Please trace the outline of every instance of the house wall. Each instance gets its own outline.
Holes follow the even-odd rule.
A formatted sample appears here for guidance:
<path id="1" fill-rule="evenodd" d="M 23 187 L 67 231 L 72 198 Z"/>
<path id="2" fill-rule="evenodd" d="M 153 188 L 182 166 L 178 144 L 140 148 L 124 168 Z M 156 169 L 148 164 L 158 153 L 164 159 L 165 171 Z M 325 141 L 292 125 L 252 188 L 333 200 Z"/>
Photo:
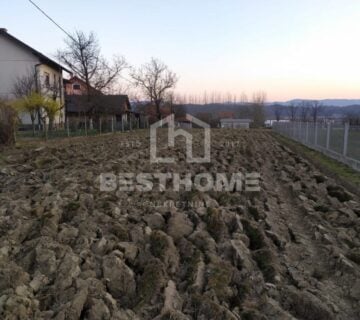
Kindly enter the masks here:
<path id="1" fill-rule="evenodd" d="M 56 86 L 59 91 L 57 100 L 61 106 L 61 110 L 57 116 L 55 120 L 56 124 L 60 124 L 60 125 L 64 124 L 65 120 L 65 102 L 64 95 L 63 82 L 62 71 L 57 70 L 45 64 L 42 64 L 37 67 L 38 80 L 40 84 L 40 88 L 42 89 L 42 94 L 47 95 L 51 98 L 52 93 L 51 92 L 51 88 Z M 49 74 L 50 78 L 50 91 L 46 86 L 46 74 Z"/>
<path id="2" fill-rule="evenodd" d="M 75 79 L 74 81 L 71 81 L 65 85 L 65 90 L 67 95 L 81 95 L 86 94 L 87 90 L 86 86 L 79 81 L 78 83 Z M 80 85 L 80 89 L 79 90 L 73 89 L 73 85 L 76 84 Z"/>
<path id="3" fill-rule="evenodd" d="M 221 124 L 221 128 L 228 128 L 239 129 L 237 128 L 249 129 L 249 123 L 233 122 L 222 122 Z"/>
<path id="4" fill-rule="evenodd" d="M 40 63 L 40 59 L 30 51 L 21 46 L 0 33 L 0 98 L 7 100 L 11 100 L 15 98 L 13 91 L 13 87 L 17 79 L 37 72 L 38 78 L 42 88 L 45 81 L 45 72 L 49 73 L 50 77 L 50 85 L 54 85 L 54 76 L 59 85 L 60 93 L 58 100 L 63 107 L 64 99 L 62 72 L 51 67 Z M 30 125 L 32 123 L 29 115 L 25 113 L 20 115 L 21 121 L 24 126 Z M 58 125 L 64 122 L 65 116 L 64 110 L 62 110 L 55 120 L 55 125 Z M 50 94 L 48 90 L 43 89 L 43 94 Z"/>
<path id="5" fill-rule="evenodd" d="M 190 122 L 181 122 L 181 121 L 177 123 L 177 127 L 178 127 L 186 129 L 192 129 L 192 123 Z"/>
<path id="6" fill-rule="evenodd" d="M 237 129 L 238 128 L 249 129 L 249 123 L 234 123 L 234 124 L 233 128 Z"/>
<path id="7" fill-rule="evenodd" d="M 13 86 L 17 78 L 27 75 L 30 72 L 34 73 L 35 69 L 35 65 L 40 62 L 38 58 L 30 52 L 29 52 L 17 44 L 8 39 L 0 33 L 0 98 L 7 99 L 13 99 L 14 97 L 12 92 L 13 90 Z"/>

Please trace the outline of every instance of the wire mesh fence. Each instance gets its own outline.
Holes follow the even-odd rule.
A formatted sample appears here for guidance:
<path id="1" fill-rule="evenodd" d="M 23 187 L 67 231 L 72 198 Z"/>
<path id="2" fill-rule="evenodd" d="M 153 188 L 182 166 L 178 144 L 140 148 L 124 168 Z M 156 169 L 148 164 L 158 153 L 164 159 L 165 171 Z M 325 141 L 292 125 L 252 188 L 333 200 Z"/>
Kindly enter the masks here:
<path id="1" fill-rule="evenodd" d="M 32 130 L 30 127 L 17 131 L 17 139 L 51 139 L 71 137 L 91 136 L 109 133 L 123 132 L 141 129 L 145 129 L 149 127 L 148 119 L 134 119 L 127 121 L 117 121 L 113 119 L 109 119 L 94 123 L 88 121 L 78 122 L 67 122 L 57 129 L 56 127 L 51 130 L 46 130 L 37 126 Z"/>
<path id="2" fill-rule="evenodd" d="M 287 137 L 297 141 L 309 147 L 317 150 L 350 166 L 359 171 L 360 171 L 360 126 L 351 126 L 347 123 L 315 122 L 278 122 L 273 124 L 273 130 Z"/>

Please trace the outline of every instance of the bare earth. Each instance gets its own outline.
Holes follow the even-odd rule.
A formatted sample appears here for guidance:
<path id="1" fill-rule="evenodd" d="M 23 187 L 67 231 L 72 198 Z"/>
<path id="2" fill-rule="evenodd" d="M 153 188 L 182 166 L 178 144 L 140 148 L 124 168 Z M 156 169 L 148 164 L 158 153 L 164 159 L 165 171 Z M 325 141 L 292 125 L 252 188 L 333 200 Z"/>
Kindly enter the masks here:
<path id="1" fill-rule="evenodd" d="M 145 131 L 48 143 L 40 148 L 25 147 L 6 151 L 0 158 L 0 319 L 130 319 L 312 319 L 360 319 L 360 207 L 359 198 L 319 171 L 301 156 L 282 146 L 267 131 L 212 130 L 212 162 L 208 164 L 186 164 L 183 146 L 170 150 L 163 148 L 161 153 L 178 157 L 176 164 L 149 164 L 149 134 Z M 175 192 L 169 187 L 164 192 L 99 192 L 99 174 L 108 172 L 162 173 L 245 172 L 259 171 L 261 175 L 261 191 L 256 193 L 240 192 Z M 172 207 L 158 205 L 168 200 L 181 201 L 186 206 Z M 193 130 L 196 137 L 195 150 L 200 150 L 200 131 Z M 164 129 L 161 140 L 166 138 Z"/>

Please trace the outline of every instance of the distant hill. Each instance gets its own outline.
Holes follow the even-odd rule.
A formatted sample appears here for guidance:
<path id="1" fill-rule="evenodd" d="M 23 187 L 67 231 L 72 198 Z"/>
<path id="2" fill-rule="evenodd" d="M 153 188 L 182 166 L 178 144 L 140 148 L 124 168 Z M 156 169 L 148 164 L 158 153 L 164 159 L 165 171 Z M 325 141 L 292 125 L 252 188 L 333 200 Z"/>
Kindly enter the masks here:
<path id="1" fill-rule="evenodd" d="M 318 100 L 319 102 L 325 106 L 345 107 L 348 106 L 356 105 L 360 105 L 360 99 L 324 99 L 322 100 Z M 283 102 L 276 102 L 277 104 L 288 105 L 294 103 L 299 103 L 303 101 L 313 101 L 309 99 L 294 99 L 289 101 Z"/>
<path id="2" fill-rule="evenodd" d="M 208 113 L 215 114 L 221 112 L 235 112 L 240 109 L 245 107 L 239 104 L 220 104 L 214 103 L 216 104 L 208 104 L 204 105 L 194 104 L 188 104 L 184 106 L 187 112 L 193 115 L 195 115 L 198 113 Z"/>
<path id="3" fill-rule="evenodd" d="M 251 107 L 245 105 L 239 104 L 214 104 L 200 105 L 188 104 L 184 106 L 186 112 L 194 116 L 204 113 L 208 113 L 215 117 L 221 117 L 220 114 L 229 113 L 233 113 L 235 117 L 242 118 L 248 118 L 251 114 Z M 335 101 L 330 99 L 328 100 L 323 100 L 321 101 L 324 106 L 321 112 L 322 115 L 330 117 L 342 118 L 350 114 L 360 116 L 360 99 L 358 104 L 347 105 L 335 106 L 322 101 Z M 265 107 L 266 119 L 275 119 L 275 109 L 281 107 L 285 110 L 281 113 L 286 117 L 289 113 L 286 109 L 290 104 L 290 102 L 284 102 L 280 103 L 268 103 Z M 294 102 L 298 102 L 303 100 L 291 100 Z M 356 100 L 347 100 L 349 102 L 358 101 Z M 342 101 L 344 102 L 345 100 L 339 100 L 339 102 Z"/>

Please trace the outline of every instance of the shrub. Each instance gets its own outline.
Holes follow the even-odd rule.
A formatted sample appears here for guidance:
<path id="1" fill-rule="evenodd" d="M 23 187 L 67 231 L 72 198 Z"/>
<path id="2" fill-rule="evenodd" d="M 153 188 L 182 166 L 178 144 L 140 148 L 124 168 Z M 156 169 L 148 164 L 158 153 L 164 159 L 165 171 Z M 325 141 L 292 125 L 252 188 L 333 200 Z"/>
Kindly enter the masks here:
<path id="1" fill-rule="evenodd" d="M 9 105 L 3 101 L 0 101 L 0 145 L 11 145 L 15 143 L 15 138 L 18 116 L 17 118 L 17 113 L 14 108 Z"/>

